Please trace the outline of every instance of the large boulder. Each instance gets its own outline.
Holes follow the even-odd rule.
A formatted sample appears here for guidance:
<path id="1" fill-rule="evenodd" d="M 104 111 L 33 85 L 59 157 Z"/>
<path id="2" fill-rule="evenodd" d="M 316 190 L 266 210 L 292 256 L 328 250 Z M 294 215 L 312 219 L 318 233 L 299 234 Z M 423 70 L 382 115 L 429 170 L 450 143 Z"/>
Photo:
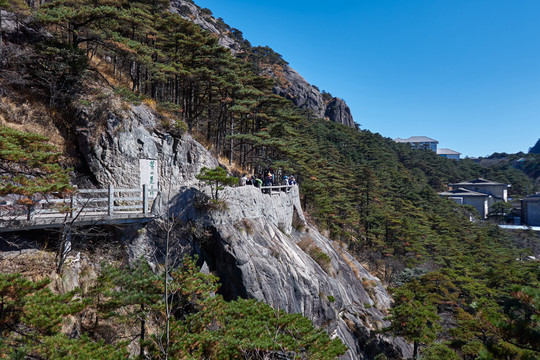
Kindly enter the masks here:
<path id="1" fill-rule="evenodd" d="M 350 109 L 342 99 L 338 98 L 333 98 L 328 104 L 325 111 L 325 116 L 333 121 L 338 122 L 349 127 L 354 127 L 356 126 L 353 119 Z"/>
<path id="2" fill-rule="evenodd" d="M 390 359 L 399 359 L 411 356 L 411 348 L 403 339 L 381 336 L 377 331 L 389 324 L 385 319 L 392 301 L 379 279 L 373 276 L 348 253 L 345 245 L 333 242 L 319 233 L 317 229 L 307 223 L 300 206 L 298 189 L 295 185 L 288 192 L 276 191 L 267 195 L 251 185 L 222 190 L 219 196 L 220 201 L 227 205 L 220 210 L 200 208 L 195 201 L 200 195 L 199 190 L 187 189 L 175 198 L 174 210 L 175 218 L 183 221 L 188 229 L 181 238 L 179 246 L 184 252 L 191 243 L 191 251 L 199 255 L 200 261 L 208 266 L 209 270 L 220 278 L 221 287 L 220 292 L 226 299 L 247 298 L 256 298 L 274 307 L 293 313 L 299 313 L 309 318 L 318 326 L 324 327 L 331 336 L 341 338 L 349 348 L 343 359 L 370 359 L 382 352 Z M 156 230 L 138 233 L 132 242 L 133 246 L 145 248 L 159 246 L 159 242 L 148 235 Z M 164 253 L 163 249 L 149 249 L 148 253 Z"/>

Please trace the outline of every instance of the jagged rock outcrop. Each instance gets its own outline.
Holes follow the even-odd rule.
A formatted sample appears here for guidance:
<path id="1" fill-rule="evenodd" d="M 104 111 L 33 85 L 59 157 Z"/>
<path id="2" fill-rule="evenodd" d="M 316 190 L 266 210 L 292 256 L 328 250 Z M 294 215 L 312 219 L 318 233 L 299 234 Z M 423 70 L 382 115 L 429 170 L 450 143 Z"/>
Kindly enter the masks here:
<path id="1" fill-rule="evenodd" d="M 157 199 L 156 212 L 162 216 L 167 211 L 188 225 L 180 241 L 180 253 L 197 253 L 221 279 L 223 296 L 230 299 L 238 297 L 257 298 L 275 307 L 289 311 L 301 313 L 327 329 L 332 336 L 339 336 L 350 348 L 344 359 L 367 359 L 382 351 L 390 358 L 398 359 L 409 355 L 409 348 L 403 340 L 386 338 L 373 332 L 385 324 L 384 316 L 392 300 L 376 277 L 371 276 L 342 246 L 333 243 L 306 222 L 300 204 L 298 188 L 294 187 L 288 192 L 265 194 L 253 186 L 228 188 L 220 193 L 220 198 L 229 206 L 227 211 L 209 211 L 200 205 L 200 199 L 204 197 L 204 189 L 199 189 L 195 176 L 203 166 L 215 167 L 218 163 L 210 153 L 188 135 L 174 136 L 164 131 L 157 130 L 158 119 L 151 109 L 142 105 L 131 107 L 120 114 L 110 111 L 100 126 L 89 109 L 78 111 L 78 133 L 81 150 L 96 181 L 102 185 L 111 182 L 117 186 L 128 186 L 139 183 L 139 159 L 158 159 L 161 194 Z M 129 256 L 134 259 L 144 256 L 155 262 L 163 244 L 163 234 L 159 229 L 167 220 L 162 218 L 148 225 L 146 229 L 126 231 L 122 238 L 130 244 Z"/>
<path id="2" fill-rule="evenodd" d="M 351 127 L 355 126 L 350 110 L 343 100 L 339 98 L 332 98 L 329 102 L 325 100 L 317 87 L 311 85 L 297 72 L 287 64 L 281 64 L 278 66 L 263 66 L 260 74 L 272 77 L 277 80 L 274 88 L 274 92 L 279 95 L 289 99 L 299 108 L 311 110 L 317 118 L 327 118 L 332 121 Z M 191 21 L 200 26 L 205 30 L 218 35 L 220 45 L 229 48 L 233 54 L 237 54 L 241 52 L 248 51 L 238 38 L 234 36 L 230 29 L 223 23 L 221 23 L 208 13 L 204 13 L 198 6 L 191 2 L 186 0 L 173 0 L 171 3 L 171 11 L 179 14 L 185 19 Z"/>
<path id="3" fill-rule="evenodd" d="M 298 107 L 302 109 L 310 109 L 317 118 L 325 118 L 326 105 L 322 95 L 318 89 L 310 84 L 297 72 L 288 65 L 283 65 L 276 68 L 269 67 L 264 69 L 262 74 L 275 78 L 278 78 L 282 80 L 276 82 L 273 89 L 275 93 L 290 100 Z M 334 118 L 329 118 L 333 121 L 340 122 L 342 119 Z"/>
<path id="4" fill-rule="evenodd" d="M 350 109 L 341 98 L 333 98 L 328 104 L 325 111 L 325 117 L 329 117 L 327 118 L 336 120 L 333 120 L 349 127 L 354 127 L 356 126 L 353 119 Z"/>

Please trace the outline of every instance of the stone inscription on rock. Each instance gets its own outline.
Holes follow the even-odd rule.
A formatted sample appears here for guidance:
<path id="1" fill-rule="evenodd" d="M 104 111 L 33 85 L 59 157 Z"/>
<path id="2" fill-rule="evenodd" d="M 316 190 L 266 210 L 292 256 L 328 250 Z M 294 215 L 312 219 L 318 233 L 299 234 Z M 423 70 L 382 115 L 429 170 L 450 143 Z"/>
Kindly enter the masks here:
<path id="1" fill-rule="evenodd" d="M 149 198 L 153 199 L 157 196 L 158 188 L 158 161 L 154 159 L 139 159 L 140 167 L 140 185 L 141 187 L 146 184 L 148 188 L 148 194 Z"/>

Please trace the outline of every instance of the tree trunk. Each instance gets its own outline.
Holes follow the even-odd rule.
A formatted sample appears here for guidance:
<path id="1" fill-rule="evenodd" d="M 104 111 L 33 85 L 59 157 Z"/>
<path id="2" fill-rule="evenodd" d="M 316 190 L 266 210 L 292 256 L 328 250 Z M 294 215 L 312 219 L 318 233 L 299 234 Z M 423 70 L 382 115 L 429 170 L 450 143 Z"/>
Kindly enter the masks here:
<path id="1" fill-rule="evenodd" d="M 230 148 L 230 152 L 229 165 L 232 166 L 233 159 L 233 155 L 234 141 L 232 136 L 234 135 L 234 115 L 231 114 L 231 129 Z"/>
<path id="2" fill-rule="evenodd" d="M 139 356 L 142 360 L 143 359 L 144 351 L 145 329 L 145 323 L 146 323 L 145 319 L 144 308 L 144 304 L 140 304 L 141 310 L 141 314 L 140 333 L 140 339 L 139 352 Z"/>
<path id="3" fill-rule="evenodd" d="M 3 33 L 2 28 L 3 30 L 2 25 L 2 11 L 0 8 L 0 51 L 1 53 L 3 43 L 2 42 L 2 35 Z"/>

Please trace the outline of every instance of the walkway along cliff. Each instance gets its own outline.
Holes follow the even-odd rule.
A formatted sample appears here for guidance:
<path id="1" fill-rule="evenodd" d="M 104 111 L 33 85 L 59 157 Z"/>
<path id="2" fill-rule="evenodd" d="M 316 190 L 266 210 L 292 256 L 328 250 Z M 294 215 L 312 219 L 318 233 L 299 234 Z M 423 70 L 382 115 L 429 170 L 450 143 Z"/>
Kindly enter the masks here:
<path id="1" fill-rule="evenodd" d="M 121 115 L 109 113 L 102 131 L 97 131 L 90 111 L 83 109 L 78 114 L 78 131 L 81 150 L 97 182 L 103 186 L 111 182 L 117 188 L 140 182 L 139 159 L 157 159 L 160 192 L 154 201 L 153 212 L 156 219 L 137 231 L 125 231 L 122 236 L 128 244 L 128 252 L 131 259 L 143 257 L 156 262 L 154 254 L 163 252 L 163 229 L 173 221 L 181 225 L 177 253 L 198 254 L 207 267 L 221 279 L 221 291 L 226 298 L 257 298 L 277 308 L 305 315 L 334 336 L 339 336 L 350 349 L 344 359 L 369 359 L 381 352 L 394 359 L 410 355 L 410 348 L 402 339 L 390 339 L 374 333 L 386 323 L 384 318 L 392 300 L 377 278 L 370 275 L 341 245 L 331 242 L 305 221 L 300 204 L 298 186 L 293 186 L 289 192 L 265 194 L 253 186 L 226 188 L 220 195 L 229 209 L 209 211 L 205 206 L 207 195 L 195 177 L 203 166 L 212 168 L 218 165 L 217 160 L 188 134 L 177 136 L 158 130 L 158 119 L 150 109 L 142 105 L 133 107 Z M 96 138 L 90 134 L 100 133 Z"/>

